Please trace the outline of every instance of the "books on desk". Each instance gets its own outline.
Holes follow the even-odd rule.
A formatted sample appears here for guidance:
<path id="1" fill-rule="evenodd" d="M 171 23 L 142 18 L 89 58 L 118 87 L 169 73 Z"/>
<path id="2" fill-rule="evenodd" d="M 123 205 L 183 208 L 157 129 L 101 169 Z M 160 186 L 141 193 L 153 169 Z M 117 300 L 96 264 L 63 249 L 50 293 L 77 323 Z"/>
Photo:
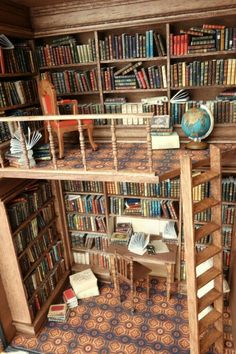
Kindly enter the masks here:
<path id="1" fill-rule="evenodd" d="M 175 132 L 170 133 L 172 134 L 166 135 L 152 135 L 151 137 L 152 149 L 169 149 L 180 148 L 180 146 L 179 135 Z"/>
<path id="2" fill-rule="evenodd" d="M 142 232 L 137 232 L 132 235 L 129 243 L 128 250 L 134 253 L 139 255 L 143 255 L 146 251 L 146 248 L 149 242 L 150 238 L 150 234 L 146 234 Z"/>

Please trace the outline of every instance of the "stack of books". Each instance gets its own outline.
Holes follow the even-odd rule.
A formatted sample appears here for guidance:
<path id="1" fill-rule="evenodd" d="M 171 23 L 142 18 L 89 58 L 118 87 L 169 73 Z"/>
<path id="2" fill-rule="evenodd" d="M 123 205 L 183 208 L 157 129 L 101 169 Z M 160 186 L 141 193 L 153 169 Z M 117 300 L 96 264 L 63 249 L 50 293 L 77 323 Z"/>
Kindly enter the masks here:
<path id="1" fill-rule="evenodd" d="M 62 322 L 66 322 L 69 316 L 69 310 L 67 306 L 67 304 L 55 304 L 50 306 L 47 317 L 48 319 L 48 321 Z"/>
<path id="2" fill-rule="evenodd" d="M 66 290 L 63 293 L 63 299 L 64 301 L 67 305 L 69 309 L 70 309 L 74 308 L 78 306 L 78 300 L 75 294 L 75 293 L 72 288 L 70 288 Z"/>
<path id="3" fill-rule="evenodd" d="M 93 296 L 95 296 L 99 295 L 99 290 L 97 284 L 97 279 L 90 268 L 83 271 L 74 274 L 69 277 L 70 283 L 78 299 L 81 299 Z"/>

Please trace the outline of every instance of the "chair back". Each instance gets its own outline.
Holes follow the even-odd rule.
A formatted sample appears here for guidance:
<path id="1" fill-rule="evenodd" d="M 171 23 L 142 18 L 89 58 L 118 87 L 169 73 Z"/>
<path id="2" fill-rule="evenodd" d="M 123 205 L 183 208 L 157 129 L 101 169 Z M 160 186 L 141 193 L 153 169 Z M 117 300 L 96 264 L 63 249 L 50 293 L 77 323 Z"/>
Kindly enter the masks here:
<path id="1" fill-rule="evenodd" d="M 120 254 L 116 251 L 115 252 L 115 268 L 116 274 L 120 279 L 125 281 L 131 284 L 133 284 L 133 261 L 132 257 L 125 256 Z"/>
<path id="2" fill-rule="evenodd" d="M 55 89 L 52 83 L 47 79 L 43 79 L 39 81 L 38 82 L 38 88 L 39 98 L 43 114 L 46 115 L 57 115 L 58 113 L 57 98 Z"/>

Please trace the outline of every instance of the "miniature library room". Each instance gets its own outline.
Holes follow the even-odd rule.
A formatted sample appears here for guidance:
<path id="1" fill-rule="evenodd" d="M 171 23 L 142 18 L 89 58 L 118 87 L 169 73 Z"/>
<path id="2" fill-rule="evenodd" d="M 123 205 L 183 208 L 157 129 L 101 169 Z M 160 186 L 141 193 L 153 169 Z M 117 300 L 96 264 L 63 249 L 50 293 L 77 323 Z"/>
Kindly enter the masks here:
<path id="1" fill-rule="evenodd" d="M 189 1 L 151 0 L 1 0 L 0 13 L 0 227 L 0 353 L 57 354 L 169 354 L 236 354 L 236 312 L 233 304 L 236 297 L 236 189 L 236 0 Z"/>

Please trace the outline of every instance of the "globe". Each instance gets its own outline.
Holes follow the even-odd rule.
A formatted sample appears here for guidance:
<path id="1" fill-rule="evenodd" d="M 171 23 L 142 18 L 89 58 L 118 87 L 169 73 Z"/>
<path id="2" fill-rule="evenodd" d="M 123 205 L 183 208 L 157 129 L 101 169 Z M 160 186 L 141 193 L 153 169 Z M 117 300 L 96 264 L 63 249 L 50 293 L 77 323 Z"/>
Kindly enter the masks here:
<path id="1" fill-rule="evenodd" d="M 186 136 L 192 141 L 186 145 L 187 148 L 192 149 L 206 149 L 208 145 L 206 142 L 202 142 L 202 140 L 209 136 L 213 129 L 214 125 L 214 118 L 210 110 L 202 104 L 200 108 L 192 108 L 183 114 L 181 123 L 181 127 Z"/>

